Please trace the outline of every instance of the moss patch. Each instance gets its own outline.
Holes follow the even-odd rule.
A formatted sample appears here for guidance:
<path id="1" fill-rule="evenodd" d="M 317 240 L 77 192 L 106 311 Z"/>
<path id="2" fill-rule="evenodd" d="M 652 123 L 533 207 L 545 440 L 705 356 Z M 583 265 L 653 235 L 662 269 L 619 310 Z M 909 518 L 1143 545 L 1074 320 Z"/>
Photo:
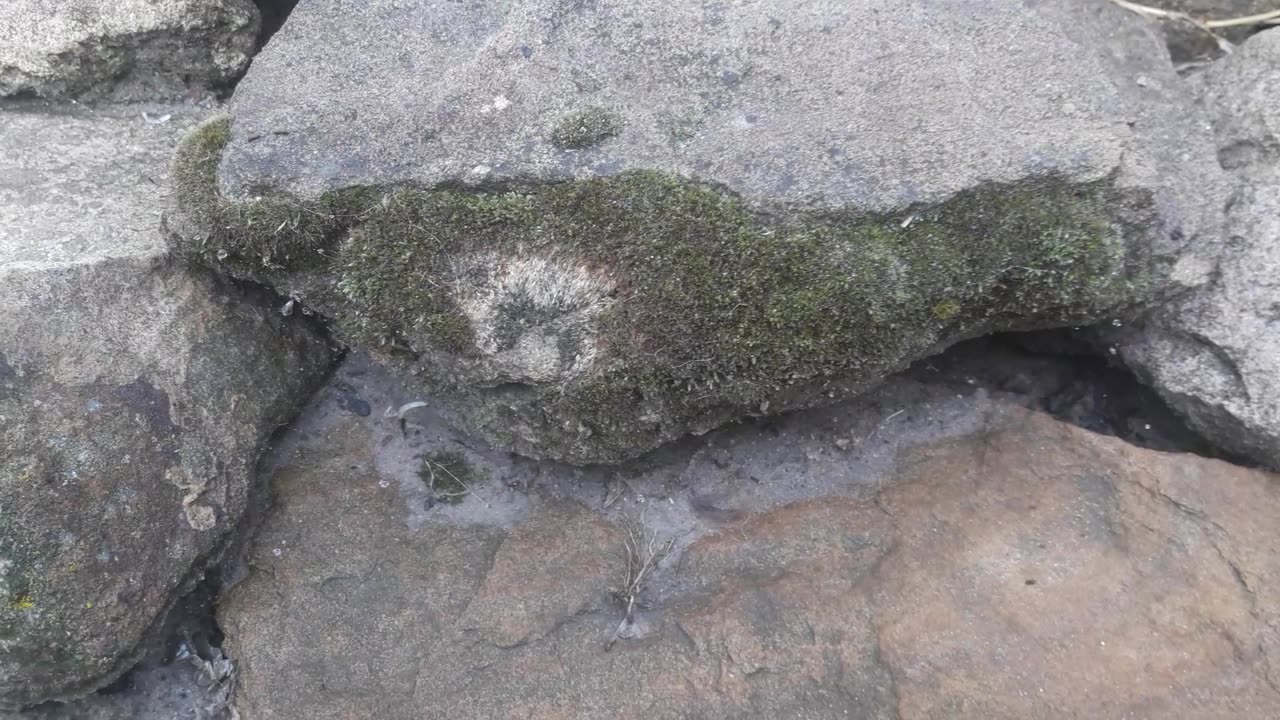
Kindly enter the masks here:
<path id="1" fill-rule="evenodd" d="M 959 303 L 955 300 L 951 298 L 944 298 L 935 305 L 933 309 L 933 315 L 938 319 L 942 321 L 947 321 L 957 316 L 961 309 Z"/>
<path id="2" fill-rule="evenodd" d="M 624 126 L 621 116 L 614 112 L 605 108 L 591 107 L 563 118 L 552 132 L 552 140 L 555 145 L 564 149 L 586 149 L 600 144 L 620 134 Z"/>
<path id="3" fill-rule="evenodd" d="M 952 322 L 968 326 L 1039 317 L 1067 323 L 1128 302 L 1140 285 L 1120 230 L 1106 219 L 1109 190 L 1102 184 L 1085 187 L 992 188 L 962 196 L 934 210 L 919 209 L 908 228 L 898 217 L 826 217 L 799 224 L 755 215 L 739 200 L 714 190 L 648 172 L 492 195 L 453 191 L 399 191 L 384 211 L 370 218 L 338 253 L 341 286 L 376 333 L 467 351 L 468 327 L 446 292 L 453 258 L 481 250 L 505 257 L 527 252 L 566 253 L 585 265 L 602 267 L 625 282 L 629 299 L 610 313 L 604 334 L 619 355 L 643 355 L 671 369 L 671 380 L 707 387 L 729 377 L 773 384 L 786 377 L 813 377 L 899 352 Z"/>
<path id="4" fill-rule="evenodd" d="M 438 451 L 425 456 L 420 472 L 420 478 L 432 492 L 437 501 L 452 504 L 460 504 L 473 489 L 488 479 L 488 474 L 482 470 L 477 468 L 461 453 L 449 451 Z"/>
<path id="5" fill-rule="evenodd" d="M 172 171 L 175 198 L 192 232 L 187 232 L 179 250 L 205 264 L 223 268 L 238 276 L 262 280 L 286 269 L 292 271 L 326 264 L 333 241 L 338 232 L 356 222 L 380 201 L 381 193 L 358 188 L 325 195 L 317 201 L 307 202 L 269 191 L 244 202 L 226 202 L 218 192 L 217 167 L 231 131 L 229 118 L 221 116 L 209 119 L 184 139 L 175 156 Z"/>
<path id="6" fill-rule="evenodd" d="M 1148 257 L 1143 252 L 1150 198 L 1120 191 L 1107 179 L 1084 184 L 1053 177 L 1012 185 L 987 185 L 934 205 L 909 208 L 899 213 L 815 212 L 755 207 L 720 189 L 653 172 L 480 191 L 453 189 L 358 190 L 304 206 L 280 198 L 228 205 L 218 197 L 213 179 L 218 133 L 206 130 L 185 148 L 178 180 L 198 178 L 196 207 L 208 208 L 216 227 L 196 248 L 201 257 L 234 272 L 246 261 L 279 273 L 312 273 L 319 264 L 342 300 L 322 308 L 347 337 L 366 346 L 401 349 L 439 389 L 467 390 L 466 368 L 484 360 L 453 292 L 461 256 L 553 257 L 610 277 L 619 297 L 598 320 L 594 369 L 571 385 L 543 388 L 523 399 L 524 410 L 476 408 L 476 421 L 499 435 L 508 426 L 534 427 L 552 456 L 574 457 L 579 447 L 595 447 L 598 458 L 620 458 L 720 412 L 735 416 L 799 385 L 878 377 L 927 350 L 966 334 L 1090 322 L 1137 305 L 1146 295 Z M 262 202 L 283 215 L 254 220 Z M 354 227 L 347 242 L 333 243 L 334 229 Z M 660 419 L 642 418 L 641 407 L 658 408 Z"/>

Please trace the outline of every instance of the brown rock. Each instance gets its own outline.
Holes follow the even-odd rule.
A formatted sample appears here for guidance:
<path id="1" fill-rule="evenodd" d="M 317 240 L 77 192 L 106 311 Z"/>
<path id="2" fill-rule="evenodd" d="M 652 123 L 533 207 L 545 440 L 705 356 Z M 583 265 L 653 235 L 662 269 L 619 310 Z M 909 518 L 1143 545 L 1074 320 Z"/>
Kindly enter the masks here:
<path id="1" fill-rule="evenodd" d="M 594 512 L 573 503 L 558 503 L 536 509 L 533 515 L 510 533 L 499 549 L 483 585 L 469 605 L 460 622 L 464 629 L 478 631 L 487 640 L 501 647 L 509 647 L 544 636 L 565 618 L 600 608 L 607 588 L 622 574 L 616 569 L 621 541 L 617 528 Z"/>
<path id="2" fill-rule="evenodd" d="M 902 454 L 875 497 L 817 496 L 781 505 L 687 536 L 653 581 L 628 637 L 605 649 L 623 614 L 620 605 L 598 601 L 622 570 L 619 533 L 598 511 L 536 491 L 528 517 L 509 530 L 434 519 L 408 531 L 397 489 L 379 487 L 370 437 L 355 418 L 345 418 L 312 442 L 325 449 L 293 464 L 280 475 L 281 507 L 265 524 L 254 558 L 259 570 L 224 601 L 221 617 L 242 670 L 238 707 L 249 718 L 793 718 L 1259 718 L 1280 716 L 1280 693 L 1268 658 L 1277 652 L 1280 490 L 1275 476 L 1196 457 L 1150 452 L 1015 408 L 996 407 L 983 430 Z"/>
<path id="3" fill-rule="evenodd" d="M 1280 703 L 1267 655 L 1276 651 L 1275 619 L 1280 600 L 1275 587 L 1280 536 L 1267 518 L 1280 511 L 1280 487 L 1268 475 L 1193 457 L 1154 454 L 1031 415 L 1012 415 L 989 434 L 923 451 L 903 472 L 904 483 L 880 499 L 897 526 L 896 547 L 881 567 L 877 621 L 886 664 L 894 669 L 902 717 L 1098 717 L 1203 718 L 1276 717 Z"/>

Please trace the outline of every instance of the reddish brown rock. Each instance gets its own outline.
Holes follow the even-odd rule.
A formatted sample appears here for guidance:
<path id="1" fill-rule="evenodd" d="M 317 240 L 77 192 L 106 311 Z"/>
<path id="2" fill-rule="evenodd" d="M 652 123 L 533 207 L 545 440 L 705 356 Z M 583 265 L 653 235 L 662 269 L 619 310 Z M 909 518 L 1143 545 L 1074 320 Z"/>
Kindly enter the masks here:
<path id="1" fill-rule="evenodd" d="M 232 653 L 242 661 L 239 709 L 248 718 L 781 718 L 1264 718 L 1280 716 L 1280 694 L 1272 665 L 1280 622 L 1280 486 L 1273 475 L 1192 456 L 1155 453 L 1017 409 L 995 406 L 981 431 L 903 452 L 874 495 L 819 495 L 676 535 L 677 551 L 655 576 L 625 637 L 606 649 L 624 613 L 607 595 L 623 570 L 618 505 L 588 507 L 535 487 L 525 518 L 510 528 L 460 523 L 461 514 L 434 517 L 409 531 L 402 488 L 380 486 L 369 431 L 354 417 L 331 421 L 277 482 L 282 502 L 259 537 L 253 575 L 225 599 L 221 613 Z"/>

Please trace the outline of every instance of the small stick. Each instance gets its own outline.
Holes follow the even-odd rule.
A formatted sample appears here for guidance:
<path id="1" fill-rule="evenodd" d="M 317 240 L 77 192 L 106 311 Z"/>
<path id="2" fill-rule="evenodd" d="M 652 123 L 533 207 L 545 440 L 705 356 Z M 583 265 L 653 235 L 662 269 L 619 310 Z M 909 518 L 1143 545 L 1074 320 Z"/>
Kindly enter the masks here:
<path id="1" fill-rule="evenodd" d="M 464 493 L 445 493 L 446 496 L 453 497 L 464 496 L 468 494 L 473 495 L 484 504 L 486 508 L 492 508 L 491 504 L 481 495 L 470 486 L 459 478 L 445 466 L 426 457 L 425 461 L 432 469 L 432 488 L 433 492 L 435 488 L 434 475 L 434 468 L 438 468 L 446 473 L 464 489 Z"/>
<path id="2" fill-rule="evenodd" d="M 1145 5 L 1129 0 L 1111 0 L 1114 4 L 1133 12 L 1153 17 L 1184 20 L 1207 30 L 1229 27 L 1280 23 L 1280 10 L 1274 10 L 1247 16 L 1218 19 L 1207 19 L 1201 20 L 1182 12 L 1169 10 Z"/>

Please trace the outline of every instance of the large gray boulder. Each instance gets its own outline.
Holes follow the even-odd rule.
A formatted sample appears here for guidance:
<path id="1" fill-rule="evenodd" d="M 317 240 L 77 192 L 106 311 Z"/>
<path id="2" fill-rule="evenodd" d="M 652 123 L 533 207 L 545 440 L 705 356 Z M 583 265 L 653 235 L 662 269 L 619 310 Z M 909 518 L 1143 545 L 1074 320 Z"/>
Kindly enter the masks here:
<path id="1" fill-rule="evenodd" d="M 259 12 L 251 0 L 6 0 L 0 7 L 0 97 L 22 93 L 48 97 L 114 96 L 119 99 L 155 99 L 178 94 L 189 86 L 208 88 L 236 78 L 247 66 L 257 43 Z"/>
<path id="2" fill-rule="evenodd" d="M 245 302 L 245 292 L 170 262 L 158 229 L 169 160 L 179 134 L 194 123 L 188 112 L 152 109 L 153 117 L 171 116 L 166 124 L 150 124 L 138 112 L 0 113 L 0 335 L 0 709 L 88 693 L 129 669 L 147 635 L 181 594 L 202 578 L 246 513 L 259 450 L 327 367 L 328 347 L 311 333 L 280 315 Z"/>
<path id="3" fill-rule="evenodd" d="M 339 337 L 380 352 L 448 399 L 467 424 L 501 446 L 579 463 L 618 460 L 742 416 L 828 403 L 958 339 L 988 332 L 1106 321 L 1205 279 L 1220 218 L 1219 179 L 1203 123 L 1187 111 L 1166 53 L 1146 22 L 1105 2 L 764 2 L 728 5 L 687 2 L 496 0 L 475 3 L 312 0 L 299 7 L 237 88 L 229 118 L 195 134 L 181 152 L 175 240 L 182 250 L 230 273 L 267 282 L 330 318 Z"/>
<path id="4" fill-rule="evenodd" d="M 1198 80 L 1203 87 L 1202 102 L 1214 121 L 1221 164 L 1238 182 L 1229 204 L 1225 248 L 1212 283 L 1156 314 L 1136 336 L 1119 339 L 1122 356 L 1204 435 L 1235 454 L 1280 469 L 1280 31 L 1269 31 L 1255 36 L 1233 55 L 1214 65 Z"/>

